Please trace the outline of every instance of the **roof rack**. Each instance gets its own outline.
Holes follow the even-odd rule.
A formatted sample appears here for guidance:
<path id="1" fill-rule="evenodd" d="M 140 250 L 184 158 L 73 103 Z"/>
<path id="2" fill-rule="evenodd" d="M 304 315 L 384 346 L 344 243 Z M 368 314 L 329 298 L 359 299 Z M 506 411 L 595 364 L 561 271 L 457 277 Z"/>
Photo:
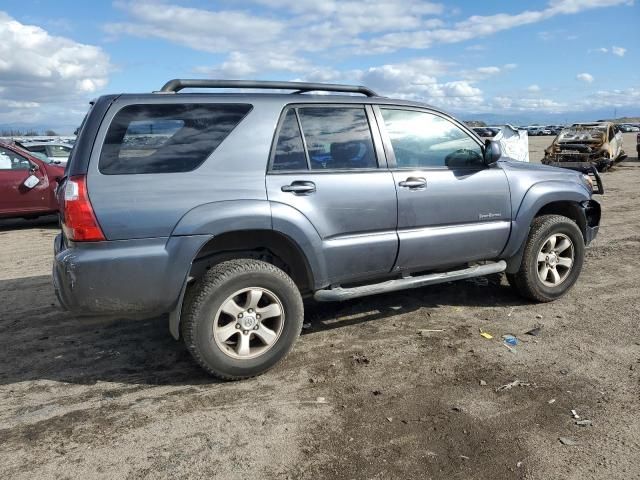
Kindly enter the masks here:
<path id="1" fill-rule="evenodd" d="M 294 90 L 294 94 L 316 91 L 355 93 L 363 94 L 369 97 L 377 97 L 379 94 L 368 88 L 363 86 L 317 83 L 277 81 L 230 80 L 187 79 L 172 79 L 165 84 L 158 93 L 176 93 L 185 88 L 244 88 Z"/>

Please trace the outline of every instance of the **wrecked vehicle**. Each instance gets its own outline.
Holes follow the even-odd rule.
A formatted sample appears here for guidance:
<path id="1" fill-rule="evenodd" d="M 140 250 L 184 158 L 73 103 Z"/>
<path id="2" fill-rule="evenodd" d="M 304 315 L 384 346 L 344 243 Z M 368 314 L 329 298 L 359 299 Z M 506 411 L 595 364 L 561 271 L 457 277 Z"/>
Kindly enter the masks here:
<path id="1" fill-rule="evenodd" d="M 517 128 L 508 124 L 506 124 L 498 128 L 498 133 L 494 136 L 493 140 L 499 143 L 501 148 L 503 158 L 518 161 L 529 162 L 529 155 L 528 134 L 526 130 L 520 129 Z"/>
<path id="2" fill-rule="evenodd" d="M 588 173 L 594 167 L 599 171 L 605 171 L 617 161 L 622 160 L 625 156 L 622 147 L 622 135 L 618 127 L 610 122 L 599 122 L 597 123 L 576 123 L 562 130 L 549 147 L 545 151 L 545 156 L 542 162 L 543 164 L 572 169 Z"/>

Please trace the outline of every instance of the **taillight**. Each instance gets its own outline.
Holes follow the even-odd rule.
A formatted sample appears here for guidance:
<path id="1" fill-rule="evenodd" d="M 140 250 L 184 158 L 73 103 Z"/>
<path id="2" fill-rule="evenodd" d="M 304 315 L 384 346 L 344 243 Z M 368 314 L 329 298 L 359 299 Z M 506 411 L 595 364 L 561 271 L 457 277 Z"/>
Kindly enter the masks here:
<path id="1" fill-rule="evenodd" d="M 85 176 L 71 176 L 66 183 L 64 193 L 64 220 L 62 226 L 66 236 L 69 240 L 78 242 L 99 241 L 106 240 L 95 216 L 87 192 Z"/>

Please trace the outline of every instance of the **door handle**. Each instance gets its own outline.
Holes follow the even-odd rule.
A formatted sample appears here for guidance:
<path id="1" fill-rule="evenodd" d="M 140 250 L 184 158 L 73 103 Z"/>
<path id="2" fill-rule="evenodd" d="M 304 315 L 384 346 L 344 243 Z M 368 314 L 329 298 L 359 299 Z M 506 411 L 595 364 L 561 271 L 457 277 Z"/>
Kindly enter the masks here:
<path id="1" fill-rule="evenodd" d="M 288 192 L 296 194 L 308 194 L 316 192 L 316 186 L 313 182 L 307 181 L 295 181 L 288 185 L 282 186 L 281 189 L 282 192 Z"/>
<path id="2" fill-rule="evenodd" d="M 425 188 L 427 184 L 426 178 L 420 177 L 408 177 L 406 180 L 399 182 L 399 186 L 412 189 L 416 189 Z"/>

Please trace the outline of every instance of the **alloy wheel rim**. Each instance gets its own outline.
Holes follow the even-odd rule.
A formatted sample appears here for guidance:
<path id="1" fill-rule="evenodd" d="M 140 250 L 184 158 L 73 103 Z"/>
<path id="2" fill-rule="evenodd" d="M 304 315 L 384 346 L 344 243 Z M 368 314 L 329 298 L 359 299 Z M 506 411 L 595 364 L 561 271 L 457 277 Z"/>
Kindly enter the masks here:
<path id="1" fill-rule="evenodd" d="M 546 286 L 551 287 L 555 287 L 563 283 L 568 277 L 572 269 L 575 258 L 575 251 L 574 246 L 571 240 L 566 234 L 556 233 L 548 237 L 540 249 L 537 256 L 537 271 L 539 280 Z"/>
<path id="2" fill-rule="evenodd" d="M 215 315 L 213 326 L 213 337 L 219 348 L 228 356 L 235 359 L 251 359 L 262 355 L 271 349 L 277 342 L 282 332 L 284 325 L 284 308 L 279 298 L 272 291 L 259 287 L 249 287 L 237 291 L 225 299 Z"/>

